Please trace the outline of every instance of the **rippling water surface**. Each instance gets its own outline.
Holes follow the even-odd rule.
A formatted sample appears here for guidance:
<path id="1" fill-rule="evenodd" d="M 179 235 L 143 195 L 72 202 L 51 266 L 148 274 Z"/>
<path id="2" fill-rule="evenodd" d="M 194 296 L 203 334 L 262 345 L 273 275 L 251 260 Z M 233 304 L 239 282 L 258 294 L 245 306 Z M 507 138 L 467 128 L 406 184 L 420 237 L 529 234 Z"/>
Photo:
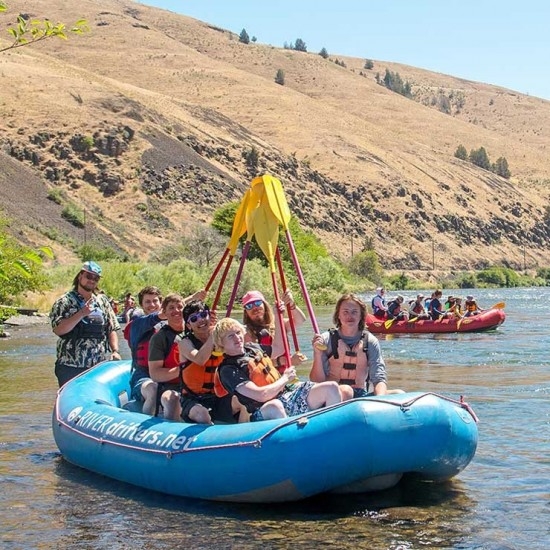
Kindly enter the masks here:
<path id="1" fill-rule="evenodd" d="M 521 549 L 550 547 L 550 326 L 548 319 L 550 288 L 476 292 L 482 306 L 506 300 L 506 322 L 496 331 L 490 333 L 380 337 L 392 386 L 412 391 L 431 391 L 455 397 L 463 394 L 479 416 L 479 446 L 474 460 L 458 477 L 442 485 L 407 481 L 388 491 L 360 496 L 325 496 L 293 504 L 275 505 L 241 505 L 212 503 L 175 498 L 121 484 L 71 466 L 60 458 L 51 433 L 51 413 L 57 387 L 53 371 L 55 340 L 47 325 L 11 330 L 11 339 L 0 339 L 0 506 L 1 510 L 0 539 L 3 548 L 165 549 L 178 548 L 332 548 L 407 549 L 425 548 L 466 549 Z M 331 327 L 332 310 L 317 311 L 317 320 L 322 329 Z M 311 356 L 309 324 L 299 334 L 303 350 Z M 296 461 L 307 461 L 307 456 L 297 456 Z"/>

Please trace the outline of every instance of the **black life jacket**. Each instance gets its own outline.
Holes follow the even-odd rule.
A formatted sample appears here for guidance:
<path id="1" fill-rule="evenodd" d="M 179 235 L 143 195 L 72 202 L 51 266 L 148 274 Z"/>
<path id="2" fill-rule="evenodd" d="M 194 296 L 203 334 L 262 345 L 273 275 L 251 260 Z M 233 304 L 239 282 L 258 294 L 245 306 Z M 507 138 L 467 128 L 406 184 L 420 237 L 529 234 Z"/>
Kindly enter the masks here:
<path id="1" fill-rule="evenodd" d="M 102 313 L 98 316 L 85 317 L 78 322 L 72 330 L 61 336 L 64 339 L 89 339 L 99 341 L 104 340 L 107 334 L 107 320 L 102 309 L 96 308 Z M 81 308 L 85 306 L 85 302 L 81 296 L 74 291 L 70 291 Z"/>
<path id="2" fill-rule="evenodd" d="M 236 365 L 241 369 L 247 366 L 249 379 L 258 386 L 264 386 L 272 383 L 279 379 L 281 375 L 273 365 L 269 357 L 262 347 L 257 344 L 250 343 L 244 345 L 245 354 L 239 357 L 225 356 L 223 360 L 224 365 Z M 217 371 L 216 370 L 214 384 L 214 391 L 218 398 L 228 394 L 227 390 L 223 385 Z"/>

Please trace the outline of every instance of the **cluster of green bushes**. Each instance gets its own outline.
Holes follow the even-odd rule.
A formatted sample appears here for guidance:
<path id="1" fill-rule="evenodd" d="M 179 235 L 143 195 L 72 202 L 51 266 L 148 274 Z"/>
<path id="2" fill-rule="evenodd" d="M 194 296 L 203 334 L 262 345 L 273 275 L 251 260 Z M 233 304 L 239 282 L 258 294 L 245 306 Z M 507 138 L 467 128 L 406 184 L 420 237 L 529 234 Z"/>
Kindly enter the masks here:
<path id="1" fill-rule="evenodd" d="M 455 152 L 454 156 L 462 160 L 467 160 L 473 164 L 486 170 L 493 172 L 502 177 L 508 179 L 511 177 L 511 173 L 509 169 L 508 163 L 505 157 L 499 157 L 495 163 L 491 163 L 487 152 L 483 146 L 476 150 L 472 149 L 468 155 L 466 148 L 461 143 Z"/>
<path id="2" fill-rule="evenodd" d="M 492 266 L 483 270 L 474 273 L 470 272 L 457 273 L 440 279 L 436 285 L 412 279 L 404 273 L 387 277 L 384 277 L 384 286 L 389 289 L 398 290 L 414 290 L 420 288 L 429 288 L 435 286 L 443 288 L 456 288 L 463 289 L 486 288 L 503 288 L 526 287 L 550 286 L 550 268 L 542 268 L 538 270 L 535 277 L 518 273 L 512 269 L 500 266 Z"/>
<path id="3" fill-rule="evenodd" d="M 283 45 L 283 48 L 286 49 L 294 50 L 296 51 L 307 52 L 307 48 L 306 44 L 301 38 L 297 38 L 295 42 L 293 43 L 294 42 L 287 43 L 286 41 Z"/>
<path id="4" fill-rule="evenodd" d="M 408 98 L 412 98 L 412 85 L 407 81 L 403 81 L 398 72 L 393 72 L 386 69 L 384 78 L 382 80 L 378 72 L 375 77 L 377 83 L 384 86 L 388 89 L 401 95 Z"/>

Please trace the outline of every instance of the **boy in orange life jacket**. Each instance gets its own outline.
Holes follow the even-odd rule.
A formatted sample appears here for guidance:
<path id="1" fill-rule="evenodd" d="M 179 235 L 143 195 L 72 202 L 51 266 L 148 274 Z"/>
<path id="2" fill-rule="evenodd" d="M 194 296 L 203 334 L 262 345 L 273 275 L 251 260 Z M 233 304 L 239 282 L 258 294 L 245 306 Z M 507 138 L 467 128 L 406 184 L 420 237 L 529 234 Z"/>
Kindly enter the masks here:
<path id="1" fill-rule="evenodd" d="M 353 294 L 344 294 L 337 302 L 333 318 L 336 329 L 315 335 L 313 339 L 314 357 L 313 364 L 310 374 L 310 380 L 317 382 L 322 382 L 326 380 L 334 380 L 339 384 L 343 400 L 369 395 L 368 390 L 369 381 L 373 386 L 375 395 L 382 395 L 392 393 L 403 393 L 402 390 L 388 390 L 385 365 L 382 356 L 378 339 L 365 329 L 366 305 Z"/>
<path id="2" fill-rule="evenodd" d="M 217 397 L 214 392 L 214 376 L 217 368 L 223 357 L 219 355 L 213 355 L 214 348 L 212 334 L 216 321 L 216 314 L 212 311 L 200 300 L 194 300 L 185 305 L 183 316 L 185 324 L 185 335 L 179 342 L 179 348 L 180 358 L 183 363 L 182 378 L 182 418 L 187 421 L 205 424 L 213 424 L 213 419 L 231 424 L 236 421 L 234 415 L 240 412 L 242 407 L 235 396 Z M 248 415 L 241 416 L 241 421 L 248 421 Z"/>
<path id="3" fill-rule="evenodd" d="M 297 415 L 309 411 L 341 402 L 340 390 L 335 382 L 325 382 L 318 385 L 308 381 L 295 384 L 289 389 L 285 386 L 297 377 L 295 366 L 290 366 L 282 375 L 274 368 L 270 359 L 257 344 L 244 344 L 245 331 L 243 326 L 234 319 L 224 318 L 216 324 L 213 334 L 214 345 L 225 354 L 218 368 L 219 377 L 222 385 L 230 394 L 235 395 L 251 414 L 250 421 L 265 420 Z"/>

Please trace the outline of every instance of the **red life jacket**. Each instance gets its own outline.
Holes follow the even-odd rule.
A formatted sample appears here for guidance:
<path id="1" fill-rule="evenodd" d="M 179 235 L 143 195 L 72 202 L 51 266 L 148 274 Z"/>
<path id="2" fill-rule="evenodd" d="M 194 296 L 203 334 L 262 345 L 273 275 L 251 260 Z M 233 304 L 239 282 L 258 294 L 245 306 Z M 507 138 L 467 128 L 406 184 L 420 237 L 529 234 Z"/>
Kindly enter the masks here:
<path id="1" fill-rule="evenodd" d="M 180 352 L 178 344 L 176 340 L 177 333 L 174 333 L 174 341 L 173 341 L 167 356 L 164 359 L 164 363 L 162 366 L 163 369 L 170 369 L 173 367 L 178 367 L 181 365 L 180 356 Z M 179 375 L 175 378 L 173 378 L 167 382 L 163 382 L 163 384 L 181 384 L 181 379 Z M 149 341 L 147 341 L 147 347 L 149 347 Z"/>
<path id="2" fill-rule="evenodd" d="M 152 328 L 143 333 L 140 340 L 136 346 L 135 355 L 133 358 L 133 365 L 142 369 L 148 373 L 149 371 L 148 365 L 149 343 L 150 339 L 157 331 L 155 327 Z M 123 333 L 125 339 L 130 343 L 130 334 L 133 321 L 130 321 L 125 327 Z"/>
<path id="3" fill-rule="evenodd" d="M 264 328 L 257 330 L 253 327 L 248 327 L 248 334 L 252 336 L 253 335 L 256 339 L 255 343 L 259 344 L 266 354 L 271 358 L 272 350 L 273 338 L 267 328 Z"/>

